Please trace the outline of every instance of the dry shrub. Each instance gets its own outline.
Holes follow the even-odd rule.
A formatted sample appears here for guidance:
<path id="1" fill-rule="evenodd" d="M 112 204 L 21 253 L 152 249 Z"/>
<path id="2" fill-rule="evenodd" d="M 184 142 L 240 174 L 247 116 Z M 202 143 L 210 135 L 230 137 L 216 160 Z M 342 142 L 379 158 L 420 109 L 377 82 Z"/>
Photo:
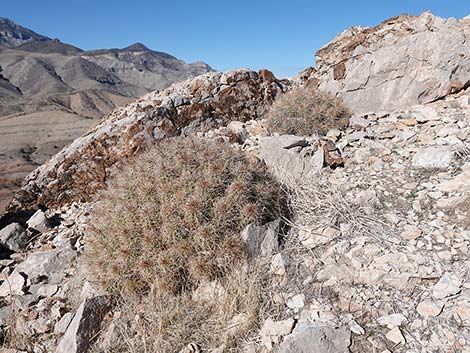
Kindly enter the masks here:
<path id="1" fill-rule="evenodd" d="M 310 232 L 323 229 L 330 226 L 340 228 L 341 223 L 347 227 L 349 234 L 355 237 L 365 236 L 369 236 L 381 242 L 387 242 L 396 235 L 383 215 L 379 205 L 364 205 L 357 202 L 353 193 L 348 196 L 348 192 L 344 191 L 339 187 L 330 183 L 325 176 L 319 175 L 316 179 L 303 180 L 289 180 L 284 185 L 289 196 L 289 204 L 292 216 L 292 221 L 287 220 L 291 225 L 294 231 Z"/>
<path id="2" fill-rule="evenodd" d="M 123 296 L 116 310 L 121 313 L 119 317 L 113 321 L 114 333 L 110 343 L 104 348 L 100 341 L 95 347 L 95 352 L 126 352 L 139 353 L 154 352 L 158 353 L 179 352 L 185 347 L 192 343 L 203 351 L 221 348 L 220 352 L 241 352 L 246 345 L 253 341 L 253 332 L 259 329 L 258 323 L 263 321 L 266 317 L 274 315 L 268 288 L 269 278 L 268 271 L 257 265 L 252 263 L 247 266 L 239 266 L 219 282 L 220 286 L 210 297 L 210 301 L 205 300 L 190 292 L 185 292 L 176 296 L 160 292 L 151 292 L 144 299 L 134 296 Z"/>
<path id="3" fill-rule="evenodd" d="M 312 87 L 306 87 L 304 88 L 295 88 L 281 96 L 274 102 L 268 114 L 267 120 L 270 130 L 284 134 L 291 134 L 296 135 L 309 136 L 313 134 L 324 135 L 331 129 L 336 128 L 342 130 L 348 126 L 349 118 L 351 114 L 341 99 Z"/>
<path id="4" fill-rule="evenodd" d="M 202 139 L 184 138 L 168 139 L 155 146 L 122 171 L 109 185 L 93 214 L 94 240 L 90 246 L 88 259 L 98 279 L 111 291 L 138 292 L 156 289 L 172 293 L 193 288 L 201 281 L 209 281 L 220 277 L 245 258 L 245 248 L 239 234 L 248 223 L 260 224 L 275 219 L 278 213 L 281 195 L 280 189 L 267 173 L 264 166 L 227 144 L 210 142 Z"/>

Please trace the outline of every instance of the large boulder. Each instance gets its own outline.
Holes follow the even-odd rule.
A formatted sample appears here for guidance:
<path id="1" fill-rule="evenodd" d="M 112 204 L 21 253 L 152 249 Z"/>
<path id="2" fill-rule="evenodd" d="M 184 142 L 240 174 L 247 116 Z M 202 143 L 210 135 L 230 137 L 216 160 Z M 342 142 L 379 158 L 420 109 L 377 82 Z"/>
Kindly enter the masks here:
<path id="1" fill-rule="evenodd" d="M 425 104 L 467 87 L 470 82 L 470 47 L 466 39 L 470 34 L 470 18 L 456 19 L 443 19 L 426 12 L 419 16 L 402 15 L 392 18 L 373 28 L 352 27 L 340 34 L 332 41 L 320 49 L 316 54 L 317 70 L 302 73 L 301 79 L 342 97 L 351 109 L 358 113 L 373 111 L 385 111 L 403 109 L 415 104 Z"/>
<path id="2" fill-rule="evenodd" d="M 99 124 L 84 135 L 65 148 L 26 178 L 22 189 L 15 197 L 9 208 L 11 210 L 35 208 L 39 206 L 55 207 L 77 200 L 87 200 L 98 190 L 104 187 L 107 180 L 117 165 L 159 140 L 166 137 L 188 134 L 215 126 L 224 125 L 233 120 L 244 121 L 260 117 L 275 98 L 284 88 L 282 83 L 278 81 L 266 70 L 261 70 L 259 73 L 247 70 L 239 70 L 225 73 L 213 72 L 176 84 L 161 92 L 155 91 L 124 107 L 116 109 Z"/>
<path id="3" fill-rule="evenodd" d="M 282 182 L 287 182 L 301 178 L 305 178 L 312 177 L 321 170 L 324 162 L 324 155 L 323 150 L 319 149 L 313 153 L 309 151 L 305 154 L 305 148 L 309 146 L 309 142 L 302 137 L 291 135 L 283 135 L 270 137 L 262 141 L 259 153 L 260 157 L 270 168 L 275 176 Z"/>

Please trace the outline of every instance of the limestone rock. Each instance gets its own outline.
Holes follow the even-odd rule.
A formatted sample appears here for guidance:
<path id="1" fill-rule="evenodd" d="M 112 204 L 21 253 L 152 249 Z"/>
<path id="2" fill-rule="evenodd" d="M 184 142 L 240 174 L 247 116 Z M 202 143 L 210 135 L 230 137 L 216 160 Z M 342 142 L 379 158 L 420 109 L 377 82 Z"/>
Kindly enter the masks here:
<path id="1" fill-rule="evenodd" d="M 443 307 L 443 304 L 427 300 L 428 301 L 423 301 L 419 303 L 416 309 L 419 314 L 424 317 L 435 317 L 439 315 L 442 311 Z"/>
<path id="2" fill-rule="evenodd" d="M 309 324 L 302 324 L 304 325 L 299 325 L 294 329 L 293 333 L 287 336 L 281 345 L 279 351 L 281 353 L 344 353 L 349 352 L 349 347 L 351 343 L 351 333 L 347 328 L 341 327 L 337 328 L 325 325 Z"/>
<path id="3" fill-rule="evenodd" d="M 5 297 L 11 295 L 21 295 L 25 293 L 24 288 L 26 287 L 27 283 L 25 276 L 15 269 L 10 276 L 8 276 L 6 280 L 0 285 L 0 297 Z"/>
<path id="4" fill-rule="evenodd" d="M 437 299 L 442 299 L 458 293 L 460 292 L 462 284 L 462 280 L 454 274 L 446 273 L 440 279 L 436 284 L 433 289 L 433 297 Z"/>
<path id="5" fill-rule="evenodd" d="M 62 318 L 58 321 L 54 327 L 54 333 L 58 334 L 62 334 L 65 333 L 69 325 L 73 318 L 73 314 L 71 313 L 65 313 Z"/>
<path id="6" fill-rule="evenodd" d="M 411 225 L 406 225 L 404 230 L 401 235 L 403 239 L 408 240 L 414 240 L 420 237 L 422 233 L 422 232 L 418 227 Z"/>
<path id="7" fill-rule="evenodd" d="M 398 327 L 402 325 L 407 320 L 405 316 L 402 314 L 390 314 L 392 315 L 385 316 L 378 318 L 378 323 L 383 326 L 387 326 L 389 329 L 393 329 L 394 327 Z"/>
<path id="8" fill-rule="evenodd" d="M 450 166 L 453 157 L 453 153 L 450 147 L 446 146 L 435 146 L 419 150 L 414 156 L 412 162 L 414 168 L 431 168 L 444 169 Z"/>
<path id="9" fill-rule="evenodd" d="M 318 70 L 311 73 L 304 81 L 317 83 L 320 88 L 340 95 L 355 113 L 386 111 L 397 109 L 405 109 L 413 105 L 431 102 L 443 97 L 452 92 L 457 92 L 467 86 L 470 81 L 470 48 L 466 43 L 466 38 L 470 33 L 470 21 L 466 19 L 457 20 L 451 19 L 446 20 L 426 12 L 419 16 L 403 15 L 389 19 L 374 28 L 353 27 L 346 30 L 319 50 L 316 55 L 317 66 Z"/>
<path id="10" fill-rule="evenodd" d="M 291 333 L 294 327 L 294 321 L 293 319 L 289 319 L 280 321 L 274 321 L 270 319 L 267 319 L 264 323 L 262 328 L 261 330 L 261 334 L 265 336 L 283 336 L 287 335 Z"/>
<path id="11" fill-rule="evenodd" d="M 1 245 L 10 250 L 16 252 L 22 251 L 25 247 L 29 238 L 28 234 L 24 228 L 20 224 L 16 223 L 12 223 L 1 230 L 0 231 L 0 245 Z"/>
<path id="12" fill-rule="evenodd" d="M 386 338 L 396 344 L 405 344 L 406 342 L 406 340 L 401 331 L 399 327 L 395 327 L 389 331 L 386 335 Z"/>
<path id="13" fill-rule="evenodd" d="M 28 228 L 38 232 L 44 232 L 48 229 L 50 225 L 43 211 L 42 210 L 38 210 L 27 222 Z"/>
<path id="14" fill-rule="evenodd" d="M 83 353 L 87 352 L 91 340 L 96 332 L 99 328 L 102 319 L 109 309 L 109 300 L 104 296 L 87 299 L 81 303 L 72 321 L 69 325 L 64 335 L 61 339 L 55 353 Z"/>
<path id="15" fill-rule="evenodd" d="M 286 304 L 289 308 L 296 310 L 298 310 L 302 309 L 305 305 L 305 295 L 303 294 L 297 294 L 289 299 Z"/>
<path id="16" fill-rule="evenodd" d="M 262 141 L 260 148 L 260 159 L 264 161 L 273 171 L 273 172 L 279 180 L 293 180 L 311 177 L 320 171 L 323 166 L 324 160 L 322 149 L 318 149 L 316 153 L 304 156 L 299 153 L 299 149 L 308 146 L 308 142 L 304 138 L 291 135 L 282 135 L 268 138 Z"/>
<path id="17" fill-rule="evenodd" d="M 263 226 L 258 226 L 253 224 L 249 224 L 243 231 L 241 235 L 243 240 L 247 246 L 249 255 L 252 257 L 257 255 L 264 256 L 268 256 L 272 255 L 277 252 L 279 248 L 278 235 L 280 222 L 281 221 L 277 220 Z"/>
<path id="18" fill-rule="evenodd" d="M 272 257 L 270 268 L 272 273 L 280 276 L 285 275 L 286 271 L 286 261 L 284 256 L 282 253 L 278 253 Z"/>

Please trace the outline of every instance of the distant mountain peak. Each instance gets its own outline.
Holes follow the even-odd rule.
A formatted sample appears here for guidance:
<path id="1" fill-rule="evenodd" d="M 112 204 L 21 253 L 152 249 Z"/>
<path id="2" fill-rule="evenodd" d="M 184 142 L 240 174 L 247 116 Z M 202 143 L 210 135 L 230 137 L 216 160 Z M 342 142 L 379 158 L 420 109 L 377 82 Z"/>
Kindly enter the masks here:
<path id="1" fill-rule="evenodd" d="M 151 51 L 151 49 L 150 49 L 143 44 L 144 43 L 137 42 L 127 47 L 122 49 L 124 51 Z"/>
<path id="2" fill-rule="evenodd" d="M 10 48 L 15 48 L 24 44 L 28 43 L 48 41 L 50 38 L 39 34 L 27 28 L 21 26 L 17 24 L 13 21 L 7 18 L 0 17 L 0 45 Z"/>
<path id="3" fill-rule="evenodd" d="M 15 23 L 11 20 L 7 18 L 3 17 L 0 17 L 0 23 L 3 24 L 16 25 L 16 23 Z"/>

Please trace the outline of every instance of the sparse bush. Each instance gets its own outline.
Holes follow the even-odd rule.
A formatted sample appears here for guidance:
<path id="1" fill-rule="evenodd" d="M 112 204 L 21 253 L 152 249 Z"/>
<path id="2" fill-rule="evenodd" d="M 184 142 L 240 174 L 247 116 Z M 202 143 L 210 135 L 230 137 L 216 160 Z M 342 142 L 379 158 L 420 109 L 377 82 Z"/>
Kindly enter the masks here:
<path id="1" fill-rule="evenodd" d="M 330 227 L 340 228 L 342 223 L 348 229 L 348 233 L 357 237 L 368 236 L 381 241 L 388 241 L 396 235 L 383 215 L 379 204 L 375 204 L 369 200 L 367 204 L 361 204 L 358 199 L 349 195 L 340 187 L 331 183 L 326 177 L 319 175 L 316 179 L 302 180 L 289 180 L 283 185 L 287 190 L 292 217 L 291 223 L 293 232 L 304 233 L 299 238 L 314 235 L 318 236 L 325 228 Z"/>
<path id="2" fill-rule="evenodd" d="M 274 102 L 268 114 L 267 120 L 269 129 L 278 133 L 308 136 L 314 134 L 323 135 L 333 128 L 344 129 L 348 126 L 349 118 L 351 114 L 341 99 L 335 97 L 328 93 L 319 91 L 315 88 L 309 87 L 304 88 L 295 88 L 281 96 Z"/>
<path id="3" fill-rule="evenodd" d="M 202 139 L 176 138 L 161 142 L 120 172 L 102 195 L 102 199 L 96 207 L 93 215 L 94 239 L 89 248 L 89 263 L 97 278 L 110 292 L 143 293 L 156 290 L 175 294 L 187 289 L 192 289 L 202 281 L 209 281 L 221 277 L 245 258 L 245 248 L 240 237 L 241 230 L 249 223 L 264 223 L 277 217 L 281 193 L 275 181 L 268 176 L 263 165 L 250 159 L 242 152 L 226 144 L 209 142 Z"/>

